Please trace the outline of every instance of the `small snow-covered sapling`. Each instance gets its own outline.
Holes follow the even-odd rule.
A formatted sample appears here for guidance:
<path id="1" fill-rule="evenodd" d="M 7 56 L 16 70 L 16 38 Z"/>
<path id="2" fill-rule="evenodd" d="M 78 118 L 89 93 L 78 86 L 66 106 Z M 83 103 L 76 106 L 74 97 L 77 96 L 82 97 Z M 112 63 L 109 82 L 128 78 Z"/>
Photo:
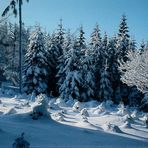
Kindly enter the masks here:
<path id="1" fill-rule="evenodd" d="M 24 139 L 24 133 L 22 133 L 20 137 L 16 138 L 15 141 L 12 145 L 13 148 L 29 148 L 30 147 L 30 143 Z"/>

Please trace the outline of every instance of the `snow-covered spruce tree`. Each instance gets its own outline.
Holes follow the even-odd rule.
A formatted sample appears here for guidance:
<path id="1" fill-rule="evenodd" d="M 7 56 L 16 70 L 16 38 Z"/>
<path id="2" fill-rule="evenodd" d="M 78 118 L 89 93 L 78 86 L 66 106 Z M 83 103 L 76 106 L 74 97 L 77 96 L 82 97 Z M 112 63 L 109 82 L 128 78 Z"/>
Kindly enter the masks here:
<path id="1" fill-rule="evenodd" d="M 92 83 L 91 78 L 93 78 L 91 71 L 88 65 L 90 63 L 87 58 L 86 53 L 86 46 L 83 28 L 81 25 L 79 36 L 74 43 L 74 44 L 70 50 L 69 50 L 67 55 L 65 55 L 65 67 L 63 71 L 64 71 L 65 75 L 66 76 L 63 84 L 61 85 L 60 90 L 62 98 L 66 99 L 70 98 L 79 100 L 80 101 L 86 101 L 92 97 L 93 93 L 92 87 L 94 86 L 93 81 Z"/>
<path id="2" fill-rule="evenodd" d="M 84 33 L 83 28 L 81 25 L 80 29 L 80 33 L 78 38 L 77 39 L 77 47 L 80 51 L 80 71 L 82 75 L 82 86 L 80 86 L 80 90 L 81 98 L 78 100 L 83 102 L 86 101 L 87 101 L 93 98 L 94 96 L 94 90 L 95 86 L 94 81 L 95 81 L 94 70 L 93 60 L 91 58 L 90 51 L 87 47 L 85 41 L 85 36 L 84 38 L 85 31 Z"/>
<path id="3" fill-rule="evenodd" d="M 102 69 L 104 69 L 105 61 L 108 60 L 108 38 L 106 33 L 105 33 L 103 38 L 102 41 L 101 46 L 100 44 L 99 50 L 100 50 L 98 54 L 98 58 L 95 63 L 95 69 L 96 85 L 96 96 L 99 101 L 101 101 L 100 98 L 101 100 L 100 95 L 100 89 L 101 81 L 100 83 L 101 77 Z"/>
<path id="4" fill-rule="evenodd" d="M 89 48 L 92 50 L 92 64 L 94 64 L 94 68 L 95 82 L 95 98 L 98 99 L 99 99 L 99 93 L 100 77 L 100 73 L 102 58 L 101 59 L 102 53 L 102 42 L 100 30 L 98 25 L 96 25 L 96 28 L 95 26 L 94 30 L 91 35 L 91 40 Z"/>
<path id="5" fill-rule="evenodd" d="M 3 24 L 0 24 L 0 85 L 2 81 L 3 82 L 6 78 L 4 75 L 5 69 L 8 64 L 8 59 L 7 54 L 8 56 L 7 49 L 9 45 L 8 44 L 8 24 L 7 22 Z"/>
<path id="6" fill-rule="evenodd" d="M 65 63 L 66 65 L 65 60 L 69 57 L 66 57 L 70 55 L 67 54 L 68 52 L 72 47 L 72 41 L 73 43 L 72 38 L 72 37 L 70 33 L 70 31 L 69 29 L 66 35 L 65 42 L 64 40 L 63 54 L 60 56 L 58 61 L 59 65 L 57 67 L 58 71 L 57 76 L 59 79 L 58 78 L 58 83 L 57 83 L 59 87 L 62 85 L 65 79 L 66 75 L 65 70 L 65 65 L 66 67 Z"/>
<path id="7" fill-rule="evenodd" d="M 118 39 L 117 44 L 118 54 L 118 58 L 119 60 L 123 60 L 125 62 L 129 60 L 127 56 L 129 49 L 130 51 L 129 46 L 129 41 L 130 39 L 129 32 L 127 24 L 127 20 L 125 15 L 123 15 L 121 21 L 119 28 L 118 38 L 116 39 Z M 129 90 L 130 90 L 128 86 L 125 84 L 123 84 L 120 80 L 118 84 L 117 83 L 116 94 L 117 96 L 121 96 L 121 100 L 117 99 L 120 101 L 118 102 L 116 98 L 116 102 L 118 103 L 122 100 L 126 105 L 128 103 L 128 99 L 127 99 L 129 94 Z M 120 76 L 121 78 L 121 73 Z"/>
<path id="8" fill-rule="evenodd" d="M 37 95 L 41 93 L 47 93 L 47 89 L 48 73 L 48 65 L 47 56 L 45 48 L 44 37 L 40 27 L 36 27 L 35 31 L 32 33 L 29 39 L 30 42 L 27 51 L 25 58 L 24 70 L 24 74 L 23 81 L 24 91 L 28 94 L 35 93 L 33 94 Z"/>
<path id="9" fill-rule="evenodd" d="M 125 14 L 124 16 L 123 14 L 119 28 L 118 39 L 118 45 L 117 45 L 119 52 L 119 58 L 120 60 L 123 59 L 123 61 L 127 61 L 128 60 L 127 55 L 127 54 L 129 50 L 129 39 L 130 37 L 128 33 L 129 32 L 127 24 L 126 20 L 127 21 Z"/>
<path id="10" fill-rule="evenodd" d="M 65 66 L 64 71 L 66 76 L 64 81 L 60 87 L 59 89 L 61 98 L 65 100 L 71 99 L 75 99 L 80 100 L 80 87 L 82 84 L 82 76 L 79 65 L 80 65 L 80 51 L 77 47 L 77 42 L 75 42 L 71 49 L 68 51 L 66 57 L 67 57 L 64 64 L 65 64 Z"/>
<path id="11" fill-rule="evenodd" d="M 57 90 L 56 86 L 57 78 L 55 77 L 57 73 L 57 68 L 56 70 L 58 58 L 59 54 L 57 49 L 55 37 L 55 33 L 53 33 L 50 38 L 49 35 L 46 39 L 47 56 L 48 64 L 49 71 L 48 72 L 49 76 L 48 81 L 48 91 L 50 94 L 51 92 L 53 96 L 57 96 Z"/>
<path id="12" fill-rule="evenodd" d="M 83 29 L 83 26 L 80 27 L 79 35 L 77 39 L 76 47 L 80 49 L 78 50 L 81 50 L 82 53 L 85 53 L 86 47 L 85 39 L 84 35 L 85 33 Z"/>
<path id="13" fill-rule="evenodd" d="M 18 83 L 18 57 L 20 57 L 16 54 L 18 54 L 18 26 L 16 24 L 14 25 L 11 23 L 9 23 L 8 26 L 8 38 L 7 42 L 9 46 L 7 47 L 7 51 L 8 63 L 5 68 L 5 75 L 7 79 L 8 80 L 12 82 L 14 84 L 12 85 L 17 85 Z"/>
<path id="14" fill-rule="evenodd" d="M 106 64 L 104 64 L 101 70 L 101 73 L 100 78 L 101 76 L 100 82 L 100 86 L 99 90 L 101 90 L 99 92 L 100 100 L 103 101 L 111 100 L 112 98 L 112 91 L 113 93 L 112 87 L 110 81 L 109 75 L 107 69 L 108 71 L 107 61 L 106 59 Z"/>
<path id="15" fill-rule="evenodd" d="M 144 41 L 142 41 L 140 47 L 139 51 L 140 49 L 140 53 L 143 53 L 144 49 L 145 51 L 145 46 L 146 46 Z"/>
<path id="16" fill-rule="evenodd" d="M 97 23 L 92 33 L 91 34 L 91 38 L 90 45 L 94 48 L 98 48 L 100 46 L 101 42 L 101 35 L 100 31 L 99 26 Z"/>
<path id="17" fill-rule="evenodd" d="M 65 34 L 65 38 L 63 48 L 64 49 L 63 54 L 64 54 L 69 51 L 70 48 L 73 41 L 73 37 L 69 28 L 68 30 Z"/>
<path id="18" fill-rule="evenodd" d="M 117 93 L 116 88 L 117 88 L 119 83 L 120 83 L 120 72 L 118 68 L 118 51 L 116 47 L 117 43 L 117 39 L 115 35 L 114 37 L 113 37 L 109 39 L 108 48 L 108 70 L 110 74 L 110 81 L 112 85 L 113 93 L 113 101 L 115 102 L 119 102 L 117 101 L 118 99 L 121 100 L 121 96 L 120 93 Z M 118 92 L 120 91 L 119 89 Z"/>
<path id="19" fill-rule="evenodd" d="M 59 54 L 59 58 L 63 53 L 64 48 L 63 50 L 64 45 L 64 41 L 65 29 L 63 28 L 62 19 L 60 19 L 60 24 L 58 26 L 57 33 L 55 35 L 56 44 L 58 49 L 57 49 Z"/>
<path id="20" fill-rule="evenodd" d="M 95 97 L 95 66 L 93 62 L 94 62 L 93 55 L 92 56 L 92 51 L 90 49 L 86 49 L 85 53 L 85 57 L 82 62 L 82 70 L 83 84 L 81 98 L 82 96 L 82 101 L 88 101 L 95 98 L 94 95 Z"/>
<path id="21" fill-rule="evenodd" d="M 62 21 L 61 19 L 59 26 L 58 24 L 59 28 L 58 27 L 57 32 L 52 34 L 51 38 L 49 42 L 48 49 L 48 60 L 50 68 L 49 80 L 48 85 L 49 89 L 48 91 L 53 93 L 54 96 L 58 96 L 59 94 L 59 88 L 58 81 L 62 75 L 62 74 L 57 76 L 59 69 L 63 64 L 63 59 L 62 61 L 60 57 L 63 55 L 64 48 L 63 50 L 64 44 L 64 34 L 65 34 L 62 23 Z"/>
<path id="22" fill-rule="evenodd" d="M 137 50 L 136 41 L 134 39 L 130 39 L 129 42 L 129 48 L 128 46 L 129 50 L 136 51 Z"/>

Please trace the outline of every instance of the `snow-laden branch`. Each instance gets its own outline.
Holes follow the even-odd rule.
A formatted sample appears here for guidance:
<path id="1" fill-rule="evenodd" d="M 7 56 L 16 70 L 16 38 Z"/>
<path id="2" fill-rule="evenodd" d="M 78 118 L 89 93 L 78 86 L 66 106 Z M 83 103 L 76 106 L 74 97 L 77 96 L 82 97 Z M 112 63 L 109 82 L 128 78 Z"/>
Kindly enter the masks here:
<path id="1" fill-rule="evenodd" d="M 148 93 L 148 50 L 145 50 L 141 55 L 138 51 L 136 52 L 131 51 L 128 53 L 128 57 L 129 61 L 126 62 L 120 61 L 120 66 L 119 68 L 122 74 L 122 75 L 121 79 L 123 83 L 125 83 L 130 86 L 137 86 L 138 89 L 144 93 Z"/>

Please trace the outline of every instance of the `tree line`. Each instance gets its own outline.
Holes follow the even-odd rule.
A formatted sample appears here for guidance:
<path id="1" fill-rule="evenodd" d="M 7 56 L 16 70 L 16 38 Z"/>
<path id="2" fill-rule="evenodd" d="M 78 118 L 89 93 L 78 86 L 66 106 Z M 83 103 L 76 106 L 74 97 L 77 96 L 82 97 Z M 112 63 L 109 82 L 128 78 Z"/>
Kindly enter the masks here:
<path id="1" fill-rule="evenodd" d="M 23 88 L 25 93 L 37 95 L 41 93 L 45 93 L 56 97 L 60 96 L 63 100 L 76 99 L 80 101 L 88 101 L 94 99 L 100 101 L 104 101 L 111 100 L 115 103 L 123 102 L 132 106 L 137 106 L 141 105 L 143 94 L 135 84 L 131 85 L 124 81 L 123 75 L 128 71 L 128 68 L 120 68 L 131 60 L 128 53 L 139 53 L 139 55 L 143 55 L 148 46 L 147 44 L 143 42 L 140 47 L 140 49 L 137 48 L 135 40 L 130 37 L 126 16 L 123 15 L 120 22 L 118 34 L 111 37 L 107 37 L 109 36 L 105 33 L 102 37 L 100 29 L 97 23 L 91 34 L 89 43 L 86 44 L 85 33 L 82 25 L 79 29 L 79 32 L 77 36 L 72 34 L 71 32 L 64 29 L 61 21 L 58 26 L 57 30 L 51 34 L 43 31 L 40 26 L 36 26 L 34 31 L 30 31 L 24 27 L 23 35 L 22 39 L 24 40 L 23 53 L 24 57 L 23 74 Z M 17 38 L 16 41 L 16 45 L 10 38 L 14 39 L 14 34 L 18 32 L 17 26 L 15 32 L 13 27 L 13 32 L 11 35 L 11 31 L 6 31 L 7 40 L 6 43 L 11 45 L 6 47 L 2 38 L 2 32 L 0 36 L 1 38 L 0 47 L 1 45 L 0 55 L 5 55 L 0 58 L 0 63 L 4 64 L 1 68 L 1 77 L 9 77 L 13 78 L 11 74 L 17 74 L 18 67 L 17 63 Z M 15 81 L 17 86 L 18 76 Z M 8 27 L 0 25 L 0 27 Z M 11 64 L 6 64 L 7 61 Z M 7 30 L 6 28 L 1 30 Z M 10 30 L 10 25 L 8 25 Z"/>

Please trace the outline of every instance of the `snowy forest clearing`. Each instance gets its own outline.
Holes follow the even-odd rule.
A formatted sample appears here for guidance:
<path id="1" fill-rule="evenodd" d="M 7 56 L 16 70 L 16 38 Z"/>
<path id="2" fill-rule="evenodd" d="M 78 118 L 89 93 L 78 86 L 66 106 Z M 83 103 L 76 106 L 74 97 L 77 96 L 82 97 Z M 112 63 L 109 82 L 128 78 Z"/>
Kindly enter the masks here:
<path id="1" fill-rule="evenodd" d="M 1 102 L 0 107 L 0 148 L 9 148 L 17 137 L 23 132 L 25 132 L 25 139 L 30 143 L 30 147 L 34 147 L 47 148 L 51 147 L 54 148 L 58 147 L 69 148 L 79 148 L 84 147 L 88 148 L 109 147 L 118 148 L 124 147 L 143 148 L 148 146 L 148 129 L 143 121 L 146 114 L 141 112 L 137 113 L 133 111 L 128 109 L 123 111 L 121 107 L 117 108 L 114 104 L 112 107 L 107 106 L 110 104 L 100 104 L 94 101 L 83 103 L 75 102 L 70 101 L 66 103 L 62 102 L 61 99 L 53 100 L 55 99 L 50 100 L 48 104 L 48 108 L 49 116 L 45 117 L 41 116 L 38 120 L 33 120 L 30 115 L 36 102 L 29 101 L 29 102 L 25 99 L 19 99 L 16 97 L 0 97 Z"/>

